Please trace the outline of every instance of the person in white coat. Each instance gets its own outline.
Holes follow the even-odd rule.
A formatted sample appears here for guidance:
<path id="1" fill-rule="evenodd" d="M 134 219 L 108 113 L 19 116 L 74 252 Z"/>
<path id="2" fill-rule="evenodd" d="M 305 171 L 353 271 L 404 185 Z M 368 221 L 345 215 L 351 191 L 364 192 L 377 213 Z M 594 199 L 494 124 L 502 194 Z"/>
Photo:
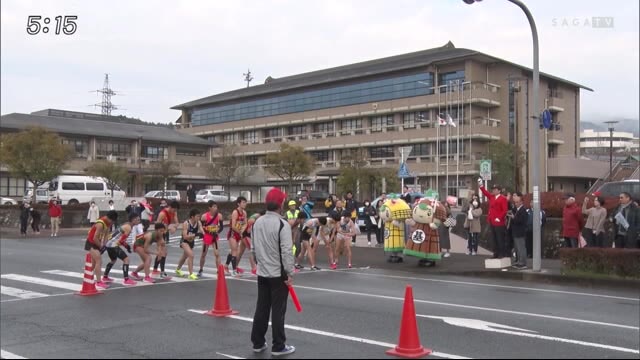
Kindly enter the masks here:
<path id="1" fill-rule="evenodd" d="M 89 207 L 87 218 L 89 222 L 91 227 L 96 223 L 99 217 L 99 209 L 93 200 L 90 204 L 90 209 Z"/>

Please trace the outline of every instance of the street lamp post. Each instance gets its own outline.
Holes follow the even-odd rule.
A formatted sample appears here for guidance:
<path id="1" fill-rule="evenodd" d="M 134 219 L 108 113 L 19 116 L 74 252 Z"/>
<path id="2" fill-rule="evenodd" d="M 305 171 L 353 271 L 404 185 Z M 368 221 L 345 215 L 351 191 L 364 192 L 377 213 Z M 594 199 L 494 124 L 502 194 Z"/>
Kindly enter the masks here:
<path id="1" fill-rule="evenodd" d="M 608 129 L 610 133 L 610 152 L 609 150 L 610 159 L 609 164 L 610 170 L 608 178 L 608 181 L 612 181 L 612 165 L 613 145 L 613 138 L 614 124 L 618 123 L 618 121 L 608 121 L 604 122 L 608 125 Z"/>
<path id="2" fill-rule="evenodd" d="M 538 108 L 539 86 L 539 56 L 538 37 L 536 25 L 532 15 L 526 6 L 519 0 L 507 0 L 519 7 L 525 14 L 529 22 L 531 28 L 533 43 L 533 93 L 532 98 L 533 126 L 529 127 L 531 140 L 529 144 L 532 155 L 532 159 L 530 165 L 532 177 L 533 199 L 533 224 L 540 224 L 540 208 L 539 185 L 540 158 L 539 149 L 539 112 Z M 541 226 L 533 226 L 533 271 L 538 273 L 541 269 Z M 470 5 L 479 0 L 463 0 L 465 3 Z"/>

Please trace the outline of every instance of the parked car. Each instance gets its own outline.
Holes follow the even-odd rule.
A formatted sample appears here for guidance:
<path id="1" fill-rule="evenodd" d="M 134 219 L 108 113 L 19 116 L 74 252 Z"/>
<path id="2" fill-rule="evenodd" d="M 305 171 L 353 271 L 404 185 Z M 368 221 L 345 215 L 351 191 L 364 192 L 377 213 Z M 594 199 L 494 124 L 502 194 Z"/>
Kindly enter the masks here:
<path id="1" fill-rule="evenodd" d="M 607 197 L 617 197 L 620 193 L 625 192 L 629 193 L 633 199 L 640 199 L 640 180 L 628 180 L 624 181 L 609 182 L 604 184 L 596 191 L 600 193 L 600 196 Z"/>
<path id="2" fill-rule="evenodd" d="M 154 190 L 156 191 L 151 191 L 145 194 L 144 197 L 147 198 L 155 198 L 171 200 L 180 201 L 181 199 L 180 192 L 175 190 L 167 190 L 166 192 L 161 190 Z"/>
<path id="3" fill-rule="evenodd" d="M 49 199 L 50 199 L 48 190 L 47 189 L 49 185 L 47 183 L 46 188 L 40 188 L 36 189 L 36 193 L 35 202 L 39 204 L 44 204 L 48 203 Z M 31 202 L 33 193 L 33 188 L 29 188 L 25 193 L 24 199 Z"/>
<path id="4" fill-rule="evenodd" d="M 5 205 L 17 205 L 18 203 L 17 201 L 11 198 L 2 197 L 1 199 L 0 197 L 0 204 Z"/>
<path id="5" fill-rule="evenodd" d="M 229 194 L 221 190 L 204 189 L 199 191 L 196 195 L 196 202 L 207 202 L 211 200 L 218 202 L 225 202 L 230 201 L 233 202 L 237 199 L 235 196 L 231 196 L 229 200 Z"/>
<path id="6" fill-rule="evenodd" d="M 109 189 L 105 180 L 98 177 L 68 175 L 64 175 L 53 179 L 49 183 L 48 193 L 50 197 L 55 197 L 60 199 L 61 205 L 75 205 L 81 203 L 87 203 L 91 201 L 95 198 L 111 198 L 111 190 Z M 118 186 L 113 190 L 113 200 L 120 200 L 124 199 L 126 195 Z"/>
<path id="7" fill-rule="evenodd" d="M 319 203 L 317 202 L 323 203 L 330 195 L 328 192 L 315 190 L 299 190 L 296 197 L 298 199 L 302 196 L 307 196 L 307 199 L 314 202 Z"/>

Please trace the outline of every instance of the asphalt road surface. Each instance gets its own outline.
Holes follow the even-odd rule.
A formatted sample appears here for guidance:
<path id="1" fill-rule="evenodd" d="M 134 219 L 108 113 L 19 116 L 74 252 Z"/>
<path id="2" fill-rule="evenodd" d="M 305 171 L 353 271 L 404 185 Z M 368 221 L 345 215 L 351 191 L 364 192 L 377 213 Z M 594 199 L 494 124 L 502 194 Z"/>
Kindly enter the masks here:
<path id="1" fill-rule="evenodd" d="M 293 279 L 304 311 L 298 314 L 290 302 L 286 318 L 288 342 L 298 349 L 288 358 L 385 358 L 385 351 L 397 344 L 406 285 L 412 285 L 420 337 L 422 345 L 435 351 L 430 357 L 439 358 L 639 358 L 640 301 L 638 289 L 614 290 L 545 285 L 535 283 L 410 274 L 391 269 L 369 268 L 365 262 L 351 269 L 312 271 L 304 269 Z M 119 262 L 110 273 L 117 280 L 103 295 L 88 297 L 73 295 L 81 287 L 85 253 L 81 236 L 22 240 L 4 238 L 0 241 L 1 293 L 0 339 L 3 358 L 271 358 L 270 351 L 256 355 L 251 350 L 250 333 L 257 292 L 255 277 L 247 275 L 227 280 L 231 306 L 240 313 L 232 318 L 214 318 L 202 314 L 212 307 L 216 284 L 215 265 L 211 254 L 207 260 L 204 279 L 193 281 L 175 277 L 169 281 L 125 287 L 120 284 L 122 274 Z M 172 273 L 181 251 L 174 240 L 170 245 L 167 271 Z M 226 257 L 226 242 L 222 241 L 222 259 Z M 133 254 L 132 264 L 139 264 L 139 259 Z M 200 245 L 195 248 L 197 265 Z M 243 266 L 248 269 L 247 259 L 243 259 Z"/>

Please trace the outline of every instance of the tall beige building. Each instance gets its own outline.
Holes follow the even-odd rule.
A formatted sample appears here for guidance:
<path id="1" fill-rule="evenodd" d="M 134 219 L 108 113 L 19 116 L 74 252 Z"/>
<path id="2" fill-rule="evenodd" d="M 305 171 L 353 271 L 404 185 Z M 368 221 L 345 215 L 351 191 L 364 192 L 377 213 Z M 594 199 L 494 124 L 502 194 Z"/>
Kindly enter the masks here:
<path id="1" fill-rule="evenodd" d="M 219 144 L 237 144 L 252 175 L 244 179 L 244 186 L 269 186 L 278 180 L 264 171 L 265 155 L 278 150 L 281 142 L 292 143 L 303 147 L 317 162 L 317 170 L 302 185 L 333 192 L 341 167 L 355 149 L 364 149 L 368 166 L 399 168 L 401 147 L 412 146 L 407 164 L 417 183 L 454 195 L 472 187 L 479 172 L 479 161 L 484 158 L 487 144 L 494 139 L 517 145 L 526 153 L 526 164 L 520 164 L 519 189 L 531 191 L 531 166 L 528 155 L 539 150 L 542 161 L 539 184 L 543 190 L 584 192 L 599 175 L 601 164 L 580 159 L 579 125 L 580 92 L 585 86 L 547 74 L 541 73 L 539 95 L 542 107 L 552 111 L 551 130 L 540 130 L 532 105 L 532 72 L 529 68 L 473 50 L 457 48 L 450 42 L 442 47 L 280 78 L 269 77 L 263 84 L 206 97 L 172 107 L 183 112 L 179 122 L 183 132 L 201 137 Z M 529 126 L 540 132 L 540 144 L 529 144 Z M 439 126 L 439 117 L 456 125 Z"/>

